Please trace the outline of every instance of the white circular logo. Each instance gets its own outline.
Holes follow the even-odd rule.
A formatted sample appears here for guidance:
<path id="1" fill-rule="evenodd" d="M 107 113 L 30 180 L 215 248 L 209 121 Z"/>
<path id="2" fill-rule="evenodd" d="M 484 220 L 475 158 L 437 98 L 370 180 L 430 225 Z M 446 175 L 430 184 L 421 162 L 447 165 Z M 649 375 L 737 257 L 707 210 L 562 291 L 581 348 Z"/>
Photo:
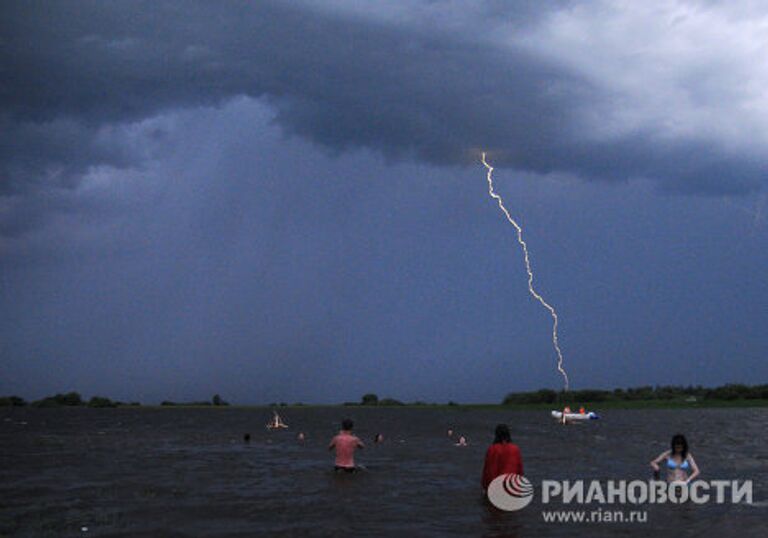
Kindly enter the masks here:
<path id="1" fill-rule="evenodd" d="M 519 510 L 527 506 L 533 499 L 534 488 L 528 479 L 521 475 L 510 473 L 496 477 L 490 484 L 487 490 L 487 496 L 490 502 L 496 507 L 502 510 L 509 511 L 514 511 Z"/>

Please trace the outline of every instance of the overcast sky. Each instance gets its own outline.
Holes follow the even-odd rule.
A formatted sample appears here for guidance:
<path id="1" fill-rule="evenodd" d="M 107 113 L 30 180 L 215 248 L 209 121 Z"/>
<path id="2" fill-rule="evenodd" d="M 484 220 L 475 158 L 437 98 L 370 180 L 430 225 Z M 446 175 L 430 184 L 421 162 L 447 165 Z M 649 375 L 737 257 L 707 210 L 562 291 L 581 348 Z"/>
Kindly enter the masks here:
<path id="1" fill-rule="evenodd" d="M 768 382 L 768 223 L 768 10 L 763 2 L 517 2 L 403 1 L 370 5 L 350 0 L 317 2 L 2 2 L 0 25 L 0 392 L 32 399 L 63 390 L 141 401 L 206 399 L 216 392 L 234 403 L 345 402 L 368 391 L 405 400 L 497 402 L 509 391 L 560 388 L 548 312 L 528 295 L 525 269 L 514 231 L 489 195 L 479 151 L 488 151 L 497 189 L 525 231 L 538 290 L 560 313 L 560 342 L 572 388 Z"/>

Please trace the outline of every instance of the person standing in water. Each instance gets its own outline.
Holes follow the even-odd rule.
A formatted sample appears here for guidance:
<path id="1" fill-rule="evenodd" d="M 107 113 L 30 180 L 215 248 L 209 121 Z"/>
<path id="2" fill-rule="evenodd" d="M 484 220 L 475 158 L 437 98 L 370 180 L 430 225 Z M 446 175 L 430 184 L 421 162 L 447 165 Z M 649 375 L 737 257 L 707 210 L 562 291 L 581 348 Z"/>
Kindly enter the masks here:
<path id="1" fill-rule="evenodd" d="M 357 448 L 363 449 L 364 445 L 360 439 L 351 432 L 354 426 L 353 420 L 345 419 L 342 422 L 341 430 L 337 435 L 333 437 L 329 445 L 329 450 L 335 449 L 336 453 L 335 464 L 335 471 L 355 472 L 357 470 L 354 460 L 354 453 Z"/>
<path id="2" fill-rule="evenodd" d="M 567 418 L 566 415 L 571 413 L 571 409 L 570 406 L 566 405 L 563 410 L 562 412 L 561 419 L 561 423 L 564 425 L 568 424 Z"/>
<path id="3" fill-rule="evenodd" d="M 673 436 L 671 443 L 671 449 L 664 452 L 650 463 L 655 475 L 658 475 L 660 471 L 659 463 L 665 460 L 665 466 L 667 469 L 667 482 L 682 482 L 689 483 L 701 473 L 692 455 L 688 449 L 688 444 L 686 438 L 681 434 L 677 434 Z"/>
<path id="4" fill-rule="evenodd" d="M 487 449 L 484 465 L 481 482 L 483 490 L 487 490 L 490 483 L 498 476 L 510 473 L 514 473 L 519 475 L 523 475 L 523 466 L 521 454 L 518 446 L 512 443 L 509 429 L 506 424 L 498 424 L 495 430 L 495 438 L 493 444 Z"/>

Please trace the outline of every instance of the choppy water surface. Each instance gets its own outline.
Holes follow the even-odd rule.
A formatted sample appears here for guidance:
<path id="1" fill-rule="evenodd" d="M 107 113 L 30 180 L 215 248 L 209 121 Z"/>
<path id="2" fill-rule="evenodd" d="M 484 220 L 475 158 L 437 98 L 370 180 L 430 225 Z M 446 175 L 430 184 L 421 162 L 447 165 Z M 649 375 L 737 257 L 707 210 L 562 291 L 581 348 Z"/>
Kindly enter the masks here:
<path id="1" fill-rule="evenodd" d="M 768 409 L 644 410 L 606 411 L 600 421 L 565 428 L 550 421 L 547 412 L 431 408 L 289 408 L 282 411 L 290 430 L 269 433 L 264 427 L 271 413 L 263 409 L 6 409 L 0 410 L 0 536 L 287 536 L 359 535 L 364 536 L 650 536 L 768 536 Z M 541 509 L 564 508 L 558 504 L 542 506 L 538 490 L 534 503 L 519 512 L 503 513 L 491 508 L 481 495 L 479 483 L 484 453 L 497 422 L 510 423 L 514 441 L 521 447 L 527 476 L 537 488 L 542 479 L 648 479 L 648 461 L 666 448 L 672 433 L 685 432 L 704 478 L 754 480 L 754 505 L 668 505 L 648 507 L 648 523 L 559 524 L 542 521 Z M 351 476 L 335 476 L 327 444 L 345 415 L 356 420 L 356 433 L 369 445 L 357 458 L 368 470 Z M 445 434 L 448 427 L 469 438 L 469 447 L 455 447 Z M 383 444 L 372 447 L 373 436 L 380 431 L 386 438 Z M 300 430 L 308 437 L 303 445 L 295 440 Z M 253 437 L 248 445 L 242 441 L 246 431 Z"/>

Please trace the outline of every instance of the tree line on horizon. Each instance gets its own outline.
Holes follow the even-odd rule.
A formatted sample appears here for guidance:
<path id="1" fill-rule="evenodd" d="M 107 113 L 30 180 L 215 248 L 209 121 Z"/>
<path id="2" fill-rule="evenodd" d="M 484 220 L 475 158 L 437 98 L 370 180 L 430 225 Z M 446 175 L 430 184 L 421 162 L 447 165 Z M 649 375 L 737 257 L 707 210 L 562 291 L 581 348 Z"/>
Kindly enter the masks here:
<path id="1" fill-rule="evenodd" d="M 567 392 L 544 388 L 534 391 L 508 393 L 500 404 L 504 405 L 537 404 L 555 404 L 563 401 L 576 402 L 639 401 L 703 400 L 722 401 L 768 399 L 768 384 L 755 385 L 735 384 L 726 384 L 715 388 L 699 386 L 643 386 L 623 389 L 619 388 L 611 390 L 593 389 L 574 390 Z M 142 406 L 140 402 L 127 402 L 116 401 L 100 396 L 94 396 L 85 401 L 78 392 L 68 392 L 46 397 L 29 403 L 19 396 L 0 396 L 0 407 L 20 407 L 27 406 L 44 408 L 49 407 L 82 407 L 101 408 Z M 357 402 L 343 402 L 343 406 L 426 406 L 440 404 L 417 401 L 408 403 L 392 398 L 380 398 L 374 393 L 367 393 Z M 216 393 L 209 401 L 177 402 L 166 400 L 161 402 L 160 406 L 230 406 Z M 447 405 L 453 406 L 461 405 L 450 400 Z M 289 405 L 284 403 L 270 405 L 274 407 Z"/>
<path id="2" fill-rule="evenodd" d="M 345 402 L 341 405 L 348 406 L 402 406 L 406 405 L 413 406 L 441 405 L 437 403 L 429 403 L 420 400 L 412 402 L 405 402 L 389 397 L 379 399 L 379 397 L 374 393 L 368 393 L 363 395 L 360 402 Z M 453 401 L 449 401 L 447 405 L 460 405 Z"/>
<path id="3" fill-rule="evenodd" d="M 620 388 L 612 390 L 589 389 L 577 390 L 567 392 L 548 389 L 540 389 L 536 391 L 509 393 L 502 401 L 503 405 L 546 403 L 553 404 L 561 401 L 584 402 L 628 401 L 679 400 L 715 400 L 722 401 L 768 399 L 768 384 L 759 385 L 727 384 L 717 387 L 711 388 L 700 386 L 644 386 L 624 389 Z"/>
<path id="4" fill-rule="evenodd" d="M 132 407 L 141 406 L 141 402 L 132 402 L 128 403 L 119 401 L 114 401 L 108 398 L 100 396 L 93 396 L 86 402 L 78 392 L 60 393 L 37 400 L 29 403 L 19 396 L 8 396 L 0 397 L 0 407 L 8 406 L 19 407 L 28 406 L 41 408 L 58 407 L 82 407 L 99 408 Z M 217 394 L 209 401 L 187 402 L 181 402 L 163 401 L 160 406 L 226 406 L 230 405 Z"/>

